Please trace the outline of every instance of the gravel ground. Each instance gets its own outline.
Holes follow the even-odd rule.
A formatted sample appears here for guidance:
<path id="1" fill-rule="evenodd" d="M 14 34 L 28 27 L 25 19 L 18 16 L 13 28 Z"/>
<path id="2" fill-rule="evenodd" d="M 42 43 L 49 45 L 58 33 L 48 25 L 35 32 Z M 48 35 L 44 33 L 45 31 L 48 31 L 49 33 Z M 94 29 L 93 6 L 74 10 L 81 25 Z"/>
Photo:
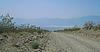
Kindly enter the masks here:
<path id="1" fill-rule="evenodd" d="M 51 52 L 52 49 L 52 52 L 100 52 L 100 43 L 94 41 L 84 37 L 80 36 L 72 35 L 64 33 L 62 33 L 52 32 L 49 36 L 51 41 L 53 41 L 48 44 L 53 46 L 49 46 L 49 51 L 47 52 Z"/>

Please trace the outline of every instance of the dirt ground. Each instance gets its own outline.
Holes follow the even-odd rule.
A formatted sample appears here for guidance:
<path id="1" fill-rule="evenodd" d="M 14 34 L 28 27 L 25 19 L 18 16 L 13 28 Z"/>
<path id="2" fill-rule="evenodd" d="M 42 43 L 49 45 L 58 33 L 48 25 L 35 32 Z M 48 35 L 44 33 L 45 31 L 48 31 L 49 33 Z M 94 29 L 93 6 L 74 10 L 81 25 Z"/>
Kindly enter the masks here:
<path id="1" fill-rule="evenodd" d="M 80 36 L 73 35 L 64 33 L 53 32 L 50 34 L 49 35 L 50 38 L 49 43 L 47 47 L 48 51 L 45 52 L 100 52 L 100 43 L 98 42 L 96 42 L 88 38 L 87 38 Z"/>

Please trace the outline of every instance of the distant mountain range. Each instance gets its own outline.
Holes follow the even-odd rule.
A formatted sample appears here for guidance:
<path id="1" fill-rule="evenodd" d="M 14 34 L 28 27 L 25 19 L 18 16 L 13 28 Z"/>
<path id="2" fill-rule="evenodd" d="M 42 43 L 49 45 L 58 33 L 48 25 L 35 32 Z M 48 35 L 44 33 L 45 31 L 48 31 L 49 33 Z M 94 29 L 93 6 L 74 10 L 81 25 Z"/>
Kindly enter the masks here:
<path id="1" fill-rule="evenodd" d="M 82 27 L 84 23 L 88 21 L 92 21 L 98 23 L 100 18 L 100 16 L 86 16 L 82 17 L 76 18 L 67 19 L 53 18 L 44 18 L 34 19 L 30 19 L 18 18 L 14 18 L 13 22 L 14 20 L 16 23 L 16 25 L 21 25 L 19 24 L 27 23 L 31 24 L 42 27 L 45 26 L 70 26 L 79 25 L 77 26 Z"/>
<path id="2" fill-rule="evenodd" d="M 53 18 L 44 18 L 34 19 L 30 19 L 18 18 L 14 18 L 14 20 L 13 21 L 17 23 L 15 25 L 19 26 L 21 24 L 27 23 L 41 27 L 43 29 L 49 30 L 52 31 L 57 30 L 61 30 L 65 28 L 69 28 L 75 26 L 73 25 L 78 25 L 78 27 L 82 27 L 83 26 L 85 22 L 90 21 L 94 21 L 92 22 L 98 23 L 100 20 L 100 16 L 86 16 L 82 17 L 76 18 L 67 19 Z"/>

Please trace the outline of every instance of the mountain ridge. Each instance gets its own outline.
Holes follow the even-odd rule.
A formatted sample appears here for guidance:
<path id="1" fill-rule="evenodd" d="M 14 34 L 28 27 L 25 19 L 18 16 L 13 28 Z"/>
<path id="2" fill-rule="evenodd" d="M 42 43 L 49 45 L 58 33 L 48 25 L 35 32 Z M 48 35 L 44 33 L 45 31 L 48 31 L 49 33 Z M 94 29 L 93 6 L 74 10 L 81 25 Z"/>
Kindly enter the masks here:
<path id="1" fill-rule="evenodd" d="M 58 25 L 62 26 L 66 26 L 64 25 L 69 26 L 77 25 L 81 27 L 82 27 L 83 24 L 88 21 L 92 21 L 98 23 L 100 18 L 100 16 L 86 16 L 82 17 L 76 18 L 67 19 L 53 18 L 44 18 L 34 19 L 30 19 L 18 18 L 14 18 L 13 22 L 14 21 L 17 22 L 16 25 L 21 25 L 19 24 L 27 23 L 39 26 L 52 25 L 56 25 L 60 26 Z"/>

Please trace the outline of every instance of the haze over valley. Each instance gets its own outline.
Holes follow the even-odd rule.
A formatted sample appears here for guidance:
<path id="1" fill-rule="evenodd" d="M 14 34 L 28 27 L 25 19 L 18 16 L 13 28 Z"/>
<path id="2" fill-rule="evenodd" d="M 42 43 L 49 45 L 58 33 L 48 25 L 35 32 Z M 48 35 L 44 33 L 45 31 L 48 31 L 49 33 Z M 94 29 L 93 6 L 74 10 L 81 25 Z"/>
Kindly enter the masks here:
<path id="1" fill-rule="evenodd" d="M 52 31 L 57 30 L 61 30 L 65 28 L 71 28 L 75 26 L 76 25 L 79 27 L 83 27 L 84 23 L 88 21 L 92 21 L 96 23 L 100 22 L 99 21 L 100 16 L 96 16 L 90 15 L 92 16 L 87 16 L 75 18 L 66 19 L 58 18 L 42 18 L 32 19 L 18 18 L 14 18 L 13 22 L 14 21 L 18 23 L 15 24 L 18 26 L 21 24 L 28 23 L 31 24 L 38 26 L 39 26 L 43 29 L 49 30 Z M 25 23 L 23 23 L 23 22 L 24 22 Z"/>

